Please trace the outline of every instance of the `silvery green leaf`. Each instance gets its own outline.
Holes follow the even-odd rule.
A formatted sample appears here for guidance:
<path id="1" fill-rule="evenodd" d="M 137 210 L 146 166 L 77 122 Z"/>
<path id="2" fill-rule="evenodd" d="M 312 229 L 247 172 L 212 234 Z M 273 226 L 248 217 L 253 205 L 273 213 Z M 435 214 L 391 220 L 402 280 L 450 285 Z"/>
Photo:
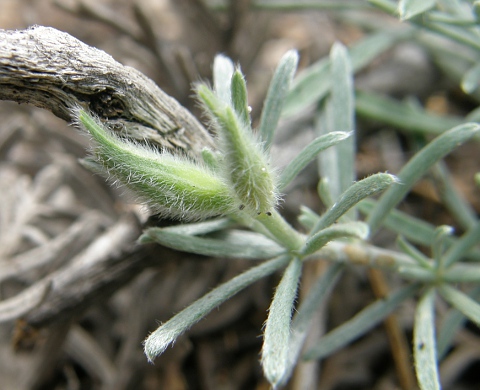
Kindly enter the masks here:
<path id="1" fill-rule="evenodd" d="M 368 225 L 362 222 L 353 221 L 351 222 L 336 224 L 321 230 L 308 238 L 302 250 L 301 251 L 302 255 L 309 255 L 320 249 L 327 244 L 327 243 L 336 239 L 345 238 L 367 239 L 369 231 Z"/>
<path id="2" fill-rule="evenodd" d="M 352 207 L 362 200 L 368 197 L 383 191 L 393 184 L 398 183 L 398 179 L 392 175 L 384 173 L 377 173 L 355 183 L 348 188 L 340 197 L 333 206 L 322 215 L 320 220 L 312 230 L 311 235 L 329 226 L 335 222 Z"/>
<path id="3" fill-rule="evenodd" d="M 329 267 L 327 271 L 316 281 L 309 291 L 307 296 L 301 304 L 293 319 L 291 329 L 291 334 L 289 343 L 288 360 L 285 373 L 280 382 L 280 386 L 284 384 L 288 381 L 297 362 L 312 322 L 321 305 L 323 304 L 328 294 L 337 281 L 343 269 L 343 265 L 339 263 L 335 263 Z"/>
<path id="4" fill-rule="evenodd" d="M 272 302 L 269 309 L 269 314 L 265 325 L 264 338 L 261 361 L 265 376 L 275 390 L 286 373 L 289 349 L 290 331 L 291 316 L 293 311 L 295 299 L 302 267 L 302 262 L 299 258 L 294 258 L 286 269 L 282 278 L 276 289 Z"/>
<path id="5" fill-rule="evenodd" d="M 384 221 L 383 226 L 404 237 L 413 243 L 425 246 L 431 246 L 434 239 L 435 226 L 423 220 L 416 218 L 393 208 Z M 358 204 L 358 209 L 364 214 L 368 216 L 375 208 L 375 207 L 378 202 L 372 199 L 366 199 Z M 463 255 L 470 259 L 475 260 L 480 260 L 480 251 L 476 248 L 472 248 L 469 252 Z M 457 241 L 456 238 L 449 236 L 446 241 L 450 246 Z"/>
<path id="6" fill-rule="evenodd" d="M 452 308 L 447 312 L 445 317 L 442 320 L 439 332 L 437 338 L 437 359 L 440 361 L 446 354 L 451 346 L 455 336 L 457 332 L 463 325 L 466 321 L 466 316 L 456 309 Z M 471 291 L 467 293 L 472 299 L 477 300 L 480 298 L 480 287 L 476 287 Z"/>
<path id="7" fill-rule="evenodd" d="M 433 264 L 431 260 L 427 257 L 419 250 L 413 246 L 400 235 L 397 239 L 397 245 L 404 253 L 408 255 L 418 263 L 421 267 L 428 269 L 432 269 Z"/>
<path id="8" fill-rule="evenodd" d="M 436 4 L 436 0 L 400 0 L 398 6 L 400 18 L 403 20 L 407 20 L 419 15 L 433 8 Z"/>
<path id="9" fill-rule="evenodd" d="M 162 228 L 162 230 L 182 235 L 203 235 L 221 230 L 232 227 L 236 223 L 228 218 L 220 218 L 213 220 L 195 223 L 183 224 L 175 225 Z"/>
<path id="10" fill-rule="evenodd" d="M 440 115 L 428 112 L 425 110 L 407 103 L 403 101 L 399 101 L 388 96 L 372 92 L 362 91 L 357 91 L 356 96 L 356 108 L 357 116 L 377 120 L 411 134 L 419 133 L 424 134 L 438 135 L 455 126 L 457 126 L 465 122 L 463 117 L 451 115 Z"/>
<path id="11" fill-rule="evenodd" d="M 325 206 L 327 208 L 331 208 L 334 204 L 335 202 L 333 196 L 332 198 L 332 193 L 328 177 L 322 177 L 319 181 L 317 187 L 317 192 L 320 198 L 320 199 Z"/>
<path id="12" fill-rule="evenodd" d="M 437 264 L 441 264 L 444 260 L 443 255 L 447 246 L 447 242 L 448 238 L 452 236 L 454 232 L 454 228 L 450 226 L 446 225 L 440 225 L 435 230 L 434 239 L 432 245 L 432 256 Z"/>
<path id="13" fill-rule="evenodd" d="M 449 248 L 445 254 L 443 259 L 445 267 L 449 267 L 450 266 L 462 258 L 466 254 L 470 251 L 470 249 L 477 245 L 480 240 L 480 221 L 470 229 L 466 232 Z"/>
<path id="14" fill-rule="evenodd" d="M 304 168 L 322 151 L 344 140 L 350 136 L 350 133 L 340 132 L 332 132 L 317 138 L 307 145 L 284 169 L 281 174 L 279 180 L 279 191 L 284 190 L 287 186 L 298 174 Z"/>
<path id="15" fill-rule="evenodd" d="M 464 91 L 468 94 L 472 93 L 479 87 L 480 83 L 480 64 L 476 64 L 466 72 L 463 77 L 461 82 L 461 86 Z"/>
<path id="16" fill-rule="evenodd" d="M 320 216 L 312 210 L 306 206 L 302 205 L 301 207 L 300 205 L 300 214 L 298 218 L 298 220 L 307 231 L 311 230 L 320 219 Z"/>
<path id="17" fill-rule="evenodd" d="M 418 303 L 415 315 L 414 332 L 414 355 L 416 374 L 421 390 L 440 390 L 438 367 L 436 356 L 435 325 L 434 312 L 435 290 L 432 288 L 425 292 Z"/>
<path id="18" fill-rule="evenodd" d="M 435 182 L 435 186 L 439 189 L 437 192 L 443 205 L 444 205 L 458 224 L 464 229 L 470 229 L 477 223 L 477 216 L 473 207 L 462 194 L 460 188 L 455 183 L 445 163 L 442 161 L 434 165 L 432 172 Z"/>
<path id="19" fill-rule="evenodd" d="M 427 222 L 409 215 L 404 212 L 394 209 L 386 216 L 383 224 L 385 227 L 402 236 L 414 243 L 429 246 L 433 243 L 435 226 Z M 358 210 L 368 217 L 373 211 L 377 207 L 378 201 L 371 199 L 363 199 L 358 205 Z"/>
<path id="20" fill-rule="evenodd" d="M 296 70 L 298 62 L 298 54 L 295 50 L 290 50 L 282 57 L 271 81 L 264 104 L 260 121 L 259 130 L 260 137 L 263 140 L 265 149 L 268 150 L 272 144 L 274 133 L 276 129 L 282 112 L 283 106 Z"/>
<path id="21" fill-rule="evenodd" d="M 330 73 L 331 85 L 330 94 L 323 104 L 325 112 L 318 117 L 319 121 L 316 126 L 318 133 L 324 135 L 337 130 L 350 132 L 351 136 L 343 142 L 319 154 L 318 158 L 320 177 L 328 180 L 331 197 L 336 199 L 349 187 L 354 183 L 356 177 L 355 170 L 355 140 L 354 127 L 355 109 L 353 83 L 353 77 L 350 59 L 346 48 L 341 43 L 335 43 L 332 47 L 330 54 Z M 356 220 L 356 210 L 349 209 L 348 214 L 349 220 Z"/>
<path id="22" fill-rule="evenodd" d="M 219 54 L 215 56 L 213 67 L 213 75 L 214 89 L 215 93 L 219 99 L 223 102 L 227 104 L 231 104 L 231 90 L 230 88 L 232 76 L 234 72 L 234 65 L 231 59 L 222 54 Z"/>
<path id="23" fill-rule="evenodd" d="M 231 82 L 231 94 L 232 104 L 239 118 L 243 121 L 245 125 L 250 125 L 251 122 L 250 117 L 249 108 L 247 98 L 247 89 L 245 80 L 243 75 L 238 68 L 233 74 Z"/>
<path id="24" fill-rule="evenodd" d="M 478 258 L 476 263 L 458 263 L 448 268 L 448 272 L 443 272 L 442 278 L 445 282 L 452 283 L 480 283 L 480 268 L 478 265 Z"/>
<path id="25" fill-rule="evenodd" d="M 142 243 L 156 242 L 167 247 L 181 251 L 209 256 L 234 258 L 263 259 L 271 258 L 285 252 L 284 248 L 260 234 L 241 230 L 231 230 L 219 232 L 213 236 L 203 237 L 194 236 L 187 234 L 169 231 L 168 229 L 154 228 L 150 228 L 145 230 L 139 240 Z"/>
<path id="26" fill-rule="evenodd" d="M 419 178 L 423 176 L 433 165 L 463 143 L 475 136 L 480 130 L 480 125 L 473 123 L 466 123 L 450 130 L 437 137 L 415 155 L 401 170 L 397 176 L 401 184 L 390 188 L 382 195 L 376 207 L 366 220 L 370 226 L 372 233 L 375 232 L 391 210 L 402 200 Z"/>
<path id="27" fill-rule="evenodd" d="M 328 59 L 324 58 L 301 72 L 295 80 L 285 102 L 282 117 L 291 117 L 297 114 L 306 108 L 319 101 L 327 95 L 331 87 L 330 70 L 330 63 Z M 390 48 L 401 39 L 403 39 L 410 33 L 404 31 L 400 32 L 382 31 L 380 33 L 372 34 L 363 39 L 351 47 L 349 50 L 353 71 L 356 72 L 367 65 L 380 54 Z"/>
<path id="28" fill-rule="evenodd" d="M 457 309 L 478 326 L 480 326 L 480 304 L 464 293 L 455 288 L 445 284 L 439 287 L 439 291 L 443 298 L 448 301 L 451 305 Z"/>
<path id="29" fill-rule="evenodd" d="M 343 347 L 359 337 L 375 326 L 399 306 L 402 302 L 415 294 L 419 288 L 417 284 L 412 284 L 403 288 L 384 299 L 376 301 L 363 309 L 351 319 L 333 330 L 320 339 L 318 343 L 305 353 L 304 358 L 308 360 L 320 359 Z"/>
<path id="30" fill-rule="evenodd" d="M 269 275 L 288 264 L 291 259 L 288 255 L 270 260 L 252 268 L 224 283 L 193 303 L 162 325 L 148 336 L 144 343 L 144 351 L 149 360 L 152 361 L 158 356 L 163 353 L 170 344 L 174 343 L 177 338 L 192 326 L 203 318 L 215 308 L 243 289 L 256 281 Z"/>

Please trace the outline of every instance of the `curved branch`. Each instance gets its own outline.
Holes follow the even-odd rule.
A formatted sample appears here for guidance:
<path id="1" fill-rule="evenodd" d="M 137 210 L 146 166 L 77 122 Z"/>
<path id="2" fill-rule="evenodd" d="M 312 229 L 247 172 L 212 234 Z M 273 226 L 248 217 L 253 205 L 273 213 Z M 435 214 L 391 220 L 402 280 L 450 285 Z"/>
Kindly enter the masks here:
<path id="1" fill-rule="evenodd" d="M 90 47 L 68 34 L 49 27 L 36 26 L 25 30 L 0 30 L 0 100 L 10 100 L 20 103 L 29 103 L 48 110 L 66 121 L 72 121 L 70 108 L 79 105 L 94 112 L 112 128 L 119 131 L 124 136 L 147 142 L 163 148 L 179 151 L 195 156 L 206 146 L 213 147 L 213 141 L 209 134 L 193 116 L 175 100 L 166 94 L 151 80 L 137 70 L 120 64 L 103 51 Z"/>

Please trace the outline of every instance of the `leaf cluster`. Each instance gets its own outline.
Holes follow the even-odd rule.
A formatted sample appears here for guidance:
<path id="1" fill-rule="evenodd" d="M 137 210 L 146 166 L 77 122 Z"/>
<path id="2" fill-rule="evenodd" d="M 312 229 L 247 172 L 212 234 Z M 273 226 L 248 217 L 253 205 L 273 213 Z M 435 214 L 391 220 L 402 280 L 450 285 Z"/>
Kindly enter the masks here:
<path id="1" fill-rule="evenodd" d="M 480 278 L 479 259 L 480 222 L 470 206 L 454 186 L 443 159 L 461 144 L 479 138 L 480 125 L 472 121 L 479 116 L 476 111 L 465 118 L 455 116 L 439 117 L 420 107 L 367 92 L 354 90 L 354 74 L 395 44 L 408 38 L 414 39 L 440 58 L 446 58 L 442 48 L 419 34 L 419 27 L 453 40 L 468 49 L 463 60 L 468 69 L 458 81 L 466 93 L 476 97 L 480 71 L 474 60 L 479 57 L 477 5 L 463 1 L 371 0 L 370 4 L 410 22 L 402 30 L 373 31 L 349 49 L 339 43 L 334 44 L 329 56 L 306 68 L 294 79 L 299 55 L 294 50 L 285 54 L 274 73 L 257 130 L 252 127 L 244 74 L 227 57 L 220 55 L 215 59 L 213 89 L 201 84 L 196 87 L 197 96 L 209 117 L 218 139 L 218 150 L 205 150 L 201 163 L 163 153 L 159 154 L 120 140 L 85 111 L 78 111 L 78 121 L 93 136 L 94 144 L 90 165 L 128 187 L 155 210 L 180 219 L 202 219 L 219 216 L 211 220 L 164 228 L 148 228 L 139 239 L 140 243 L 155 242 L 176 249 L 204 255 L 264 261 L 216 288 L 174 316 L 151 334 L 144 343 L 146 356 L 152 361 L 180 336 L 212 310 L 256 281 L 282 269 L 283 275 L 273 295 L 265 324 L 261 362 L 265 376 L 274 389 L 287 383 L 299 359 L 321 359 L 358 338 L 378 324 L 408 299 L 417 299 L 414 323 L 413 349 L 418 382 L 422 389 L 440 389 L 438 365 L 452 341 L 455 329 L 468 319 L 480 325 L 480 306 L 477 301 Z M 348 263 L 389 270 L 403 279 L 403 287 L 366 307 L 349 320 L 320 338 L 316 344 L 305 348 L 304 343 L 314 318 Z M 357 181 L 355 169 L 355 115 L 380 120 L 420 139 L 422 145 L 396 176 L 381 172 Z M 453 228 L 433 225 L 395 209 L 424 175 L 434 175 L 443 185 L 442 201 L 465 232 L 454 237 Z M 291 117 L 313 106 L 317 136 L 281 171 L 271 166 L 272 144 L 280 119 Z M 321 214 L 302 206 L 298 219 L 304 230 L 296 231 L 277 211 L 279 196 L 306 166 L 314 161 L 319 165 L 318 194 L 328 209 Z M 326 261 L 330 264 L 300 304 L 296 304 L 302 272 L 306 261 Z M 380 229 L 390 229 L 398 235 L 396 251 L 376 247 L 367 240 Z M 435 301 L 439 296 L 452 306 L 449 318 L 438 332 L 435 326 Z M 475 288 L 464 291 L 458 283 L 471 283 Z M 419 250 L 419 246 L 430 248 L 428 255 Z"/>

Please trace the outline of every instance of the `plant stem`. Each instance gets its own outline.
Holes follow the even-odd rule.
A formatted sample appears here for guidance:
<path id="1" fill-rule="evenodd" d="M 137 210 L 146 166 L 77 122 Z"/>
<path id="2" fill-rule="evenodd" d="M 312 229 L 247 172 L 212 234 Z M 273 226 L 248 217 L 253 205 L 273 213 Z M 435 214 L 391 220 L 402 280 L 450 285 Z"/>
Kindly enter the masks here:
<path id="1" fill-rule="evenodd" d="M 293 251 L 299 250 L 304 245 L 304 238 L 294 229 L 286 221 L 275 209 L 271 212 L 265 213 L 260 213 L 255 219 L 261 223 L 271 233 L 275 240 L 277 242 L 288 250 Z"/>

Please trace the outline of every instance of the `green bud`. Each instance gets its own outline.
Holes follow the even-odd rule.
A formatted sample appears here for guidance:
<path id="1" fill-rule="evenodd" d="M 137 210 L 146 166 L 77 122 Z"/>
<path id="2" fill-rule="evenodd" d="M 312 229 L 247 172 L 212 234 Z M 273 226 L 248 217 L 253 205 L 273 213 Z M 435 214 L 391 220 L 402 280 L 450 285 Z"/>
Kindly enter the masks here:
<path id="1" fill-rule="evenodd" d="M 249 126 L 239 119 L 233 107 L 222 102 L 211 89 L 204 85 L 198 85 L 197 94 L 206 107 L 212 117 L 216 127 L 220 142 L 219 148 L 225 157 L 225 163 L 221 166 L 224 176 L 228 179 L 244 210 L 253 215 L 270 211 L 274 208 L 278 200 L 278 196 L 276 192 L 275 176 L 270 167 L 269 160 L 263 149 L 262 144 L 256 139 Z"/>
<path id="2" fill-rule="evenodd" d="M 98 119 L 93 117 L 83 110 L 79 108 L 74 114 L 77 119 L 77 124 L 89 132 L 93 138 L 94 144 L 91 157 L 86 160 L 86 165 L 105 175 L 111 180 L 132 190 L 137 197 L 155 212 L 167 217 L 186 220 L 193 220 L 205 218 L 221 214 L 227 214 L 239 209 L 225 181 L 206 166 L 192 161 L 188 159 L 171 155 L 165 152 L 159 152 L 131 142 L 121 140 L 102 124 Z"/>

